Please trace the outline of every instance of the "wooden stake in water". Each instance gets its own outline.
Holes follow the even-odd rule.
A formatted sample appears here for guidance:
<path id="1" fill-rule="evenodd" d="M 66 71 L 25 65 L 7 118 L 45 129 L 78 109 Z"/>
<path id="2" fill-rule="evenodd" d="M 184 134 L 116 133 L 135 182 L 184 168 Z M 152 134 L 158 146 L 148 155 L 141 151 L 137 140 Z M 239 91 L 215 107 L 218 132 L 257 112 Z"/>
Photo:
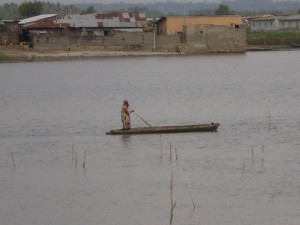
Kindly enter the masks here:
<path id="1" fill-rule="evenodd" d="M 171 177 L 170 184 L 170 201 L 171 205 L 170 216 L 170 225 L 172 225 L 174 210 L 176 205 L 176 201 L 174 204 L 173 201 L 173 179 L 174 169 L 174 165 L 175 161 L 172 163 Z"/>
<path id="2" fill-rule="evenodd" d="M 78 159 L 77 156 L 77 150 L 76 148 L 75 161 L 75 166 L 77 170 Z"/>
<path id="3" fill-rule="evenodd" d="M 264 145 L 262 145 L 262 164 L 264 161 Z"/>
<path id="4" fill-rule="evenodd" d="M 74 144 L 72 142 L 72 161 L 74 161 Z"/>
<path id="5" fill-rule="evenodd" d="M 170 161 L 172 161 L 172 144 L 170 142 Z"/>
<path id="6" fill-rule="evenodd" d="M 86 156 L 87 150 L 85 150 L 84 153 L 83 168 L 85 169 L 86 163 Z"/>
<path id="7" fill-rule="evenodd" d="M 178 160 L 178 157 L 177 148 L 175 148 L 175 159 Z"/>
<path id="8" fill-rule="evenodd" d="M 269 122 L 269 127 L 268 125 L 270 131 L 272 128 L 271 114 L 269 110 L 268 118 Z"/>
<path id="9" fill-rule="evenodd" d="M 78 156 L 79 142 L 78 137 L 75 144 L 75 166 L 77 170 L 78 162 Z"/>
<path id="10" fill-rule="evenodd" d="M 16 167 L 15 160 L 14 159 L 14 155 L 12 150 L 10 146 L 10 153 L 12 160 L 14 168 Z"/>
<path id="11" fill-rule="evenodd" d="M 186 172 L 184 168 L 182 168 L 184 173 L 187 185 L 189 189 L 189 192 L 191 200 L 193 205 L 193 209 L 195 209 L 195 206 L 192 194 L 190 185 L 189 180 L 186 174 Z"/>
<path id="12" fill-rule="evenodd" d="M 162 138 L 160 133 L 160 147 L 161 153 L 160 157 L 162 160 Z"/>
<path id="13" fill-rule="evenodd" d="M 254 147 L 252 145 L 252 162 L 254 165 Z"/>
<path id="14" fill-rule="evenodd" d="M 243 162 L 243 172 L 245 169 L 245 162 Z"/>

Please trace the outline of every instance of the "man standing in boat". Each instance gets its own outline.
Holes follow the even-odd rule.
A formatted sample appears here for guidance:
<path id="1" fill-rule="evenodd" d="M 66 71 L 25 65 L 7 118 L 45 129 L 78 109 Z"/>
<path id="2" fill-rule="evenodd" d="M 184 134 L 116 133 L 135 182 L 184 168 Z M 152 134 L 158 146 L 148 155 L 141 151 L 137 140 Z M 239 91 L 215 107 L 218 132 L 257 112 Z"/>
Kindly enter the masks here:
<path id="1" fill-rule="evenodd" d="M 129 108 L 129 104 L 127 100 L 125 100 L 124 99 L 123 104 L 121 111 L 121 118 L 123 125 L 123 129 L 125 130 L 129 130 L 130 128 L 130 113 L 135 111 Z"/>

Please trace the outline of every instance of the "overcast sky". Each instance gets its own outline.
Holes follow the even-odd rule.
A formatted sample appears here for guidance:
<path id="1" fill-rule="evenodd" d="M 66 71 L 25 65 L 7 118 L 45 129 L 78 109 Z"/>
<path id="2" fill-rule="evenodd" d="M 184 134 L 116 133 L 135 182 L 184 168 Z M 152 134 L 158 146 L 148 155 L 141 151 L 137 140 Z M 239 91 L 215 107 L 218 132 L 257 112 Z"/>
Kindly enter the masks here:
<path id="1" fill-rule="evenodd" d="M 56 3 L 59 2 L 62 4 L 84 3 L 104 3 L 104 4 L 117 2 L 132 3 L 142 3 L 161 2 L 166 2 L 171 0 L 47 0 L 44 2 L 48 2 L 47 1 Z M 221 2 L 221 0 L 172 0 L 170 1 L 177 2 Z M 9 3 L 13 2 L 14 3 L 19 3 L 17 4 L 24 2 L 24 0 L 0 0 L 0 4 Z M 276 1 L 290 1 L 288 0 L 273 0 Z M 35 0 L 28 0 L 26 1 L 31 1 L 33 2 Z M 296 1 L 300 1 L 300 0 L 293 0 Z M 42 1 L 44 0 L 39 0 Z M 230 0 L 233 1 L 235 0 Z M 252 0 L 248 0 L 250 1 Z"/>
<path id="2" fill-rule="evenodd" d="M 47 2 L 47 1 L 56 3 L 59 2 L 62 4 L 84 3 L 105 3 L 103 4 L 119 2 L 130 3 L 142 3 L 161 2 L 166 2 L 171 0 L 46 0 L 45 2 Z M 190 2 L 222 2 L 219 0 L 172 0 L 174 2 L 185 2 L 183 1 Z M 18 3 L 26 2 L 23 0 L 0 0 L 0 4 L 9 3 L 13 2 L 14 3 Z M 33 2 L 35 0 L 28 0 L 26 1 L 31 1 Z M 40 0 L 38 1 L 42 1 L 44 0 Z"/>

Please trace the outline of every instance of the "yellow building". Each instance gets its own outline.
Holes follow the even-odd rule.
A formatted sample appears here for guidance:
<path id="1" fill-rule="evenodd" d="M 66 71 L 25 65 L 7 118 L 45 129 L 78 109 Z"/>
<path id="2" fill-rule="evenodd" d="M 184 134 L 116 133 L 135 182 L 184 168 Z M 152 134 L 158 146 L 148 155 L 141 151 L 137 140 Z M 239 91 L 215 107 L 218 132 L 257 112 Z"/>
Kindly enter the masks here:
<path id="1" fill-rule="evenodd" d="M 237 15 L 225 15 L 223 16 L 172 16 L 164 17 L 160 19 L 156 22 L 157 28 L 157 33 L 160 34 L 174 35 L 183 33 L 184 26 L 192 26 L 199 25 L 204 27 L 206 25 L 224 26 L 233 27 L 239 27 L 243 24 L 242 17 Z"/>

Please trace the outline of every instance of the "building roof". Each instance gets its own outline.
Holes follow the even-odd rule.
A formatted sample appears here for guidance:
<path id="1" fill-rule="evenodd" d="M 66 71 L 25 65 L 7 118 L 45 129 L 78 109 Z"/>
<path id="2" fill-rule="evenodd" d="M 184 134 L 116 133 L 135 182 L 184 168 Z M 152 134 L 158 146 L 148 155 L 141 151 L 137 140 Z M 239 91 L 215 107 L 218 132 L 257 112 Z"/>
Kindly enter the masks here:
<path id="1" fill-rule="evenodd" d="M 29 18 L 20 22 L 22 26 L 33 29 L 42 28 L 79 28 L 84 27 L 95 28 L 99 27 L 104 28 L 140 28 L 147 27 L 146 15 L 143 13 L 130 12 L 132 13 L 113 12 L 115 13 L 102 13 L 79 15 L 75 15 L 59 16 L 55 15 L 55 13 L 53 17 L 43 15 L 36 17 Z"/>
<path id="2" fill-rule="evenodd" d="M 278 17 L 278 20 L 285 20 L 289 21 L 296 20 L 300 20 L 300 15 L 290 15 L 288 16 L 282 16 Z"/>
<path id="3" fill-rule="evenodd" d="M 291 15 L 287 16 L 269 16 L 253 19 L 250 20 L 252 21 L 256 21 L 260 22 L 267 21 L 272 21 L 276 19 L 280 21 L 289 21 L 300 20 L 300 15 Z"/>
<path id="4" fill-rule="evenodd" d="M 20 19 L 19 25 L 22 25 L 35 22 L 45 19 L 51 18 L 57 16 L 57 14 L 42 14 L 44 15 L 40 15 L 28 18 L 21 20 Z"/>
<path id="5" fill-rule="evenodd" d="M 156 20 L 155 24 L 159 24 L 162 21 L 168 18 L 206 18 L 210 17 L 209 18 L 228 17 L 238 17 L 243 18 L 239 15 L 220 15 L 204 16 L 190 15 L 184 16 L 180 15 L 182 16 L 166 16 L 162 17 L 157 20 Z"/>
<path id="6" fill-rule="evenodd" d="M 265 21 L 273 21 L 277 18 L 274 16 L 268 16 L 270 17 L 265 17 L 254 19 L 249 20 L 252 21 L 256 21 L 260 22 Z"/>

